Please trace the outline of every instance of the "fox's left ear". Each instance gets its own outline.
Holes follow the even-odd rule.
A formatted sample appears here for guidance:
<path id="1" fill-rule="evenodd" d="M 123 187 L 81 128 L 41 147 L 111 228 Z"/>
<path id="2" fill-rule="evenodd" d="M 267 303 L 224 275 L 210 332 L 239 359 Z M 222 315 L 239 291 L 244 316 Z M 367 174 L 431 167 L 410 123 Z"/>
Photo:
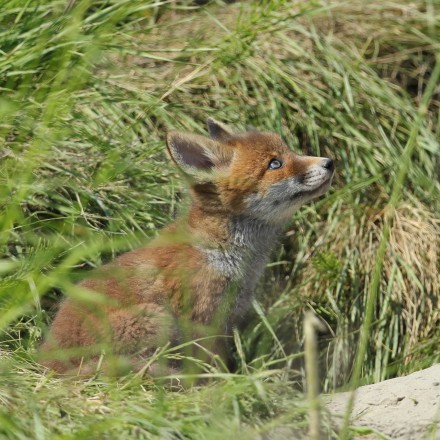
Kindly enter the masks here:
<path id="1" fill-rule="evenodd" d="M 167 134 L 167 147 L 171 157 L 181 170 L 186 174 L 195 177 L 201 177 L 209 175 L 215 168 L 224 166 L 229 164 L 233 155 L 233 150 L 229 147 L 223 145 L 215 141 L 199 135 L 190 134 L 172 131 Z"/>
<path id="2" fill-rule="evenodd" d="M 234 135 L 234 131 L 229 127 L 225 124 L 214 119 L 215 118 L 208 117 L 207 120 L 208 131 L 211 138 L 218 141 L 222 142 L 226 142 Z"/>

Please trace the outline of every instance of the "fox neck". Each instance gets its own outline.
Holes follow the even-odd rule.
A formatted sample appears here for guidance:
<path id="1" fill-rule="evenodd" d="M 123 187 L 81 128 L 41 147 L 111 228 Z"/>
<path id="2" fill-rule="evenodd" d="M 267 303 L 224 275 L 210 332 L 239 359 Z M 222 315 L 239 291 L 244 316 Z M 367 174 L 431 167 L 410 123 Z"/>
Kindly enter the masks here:
<path id="1" fill-rule="evenodd" d="M 267 261 L 282 231 L 282 226 L 273 224 L 245 215 L 235 215 L 225 212 L 207 212 L 200 206 L 192 207 L 190 212 L 189 221 L 192 235 L 196 235 L 197 246 L 206 255 L 209 262 L 215 269 L 223 274 L 229 279 L 238 281 L 243 280 L 249 287 L 253 289 L 264 268 Z"/>

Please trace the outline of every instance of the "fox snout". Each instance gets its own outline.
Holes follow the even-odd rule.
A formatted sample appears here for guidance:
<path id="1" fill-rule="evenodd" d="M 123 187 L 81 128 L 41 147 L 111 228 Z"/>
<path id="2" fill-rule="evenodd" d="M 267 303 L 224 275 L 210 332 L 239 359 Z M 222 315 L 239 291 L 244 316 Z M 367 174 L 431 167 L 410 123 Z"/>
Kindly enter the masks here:
<path id="1" fill-rule="evenodd" d="M 333 159 L 328 158 L 304 156 L 300 156 L 293 153 L 285 155 L 285 165 L 286 169 L 282 175 L 281 173 L 284 168 L 280 168 L 280 176 L 274 176 L 275 178 L 266 186 L 265 190 L 251 195 L 248 199 L 248 205 L 251 211 L 258 217 L 267 221 L 281 223 L 288 221 L 292 214 L 303 205 L 324 194 L 330 187 L 335 168 Z"/>
<path id="2" fill-rule="evenodd" d="M 298 179 L 298 184 L 303 186 L 300 192 L 304 195 L 308 193 L 309 199 L 317 197 L 327 190 L 331 183 L 334 172 L 334 164 L 333 160 L 329 158 L 314 157 L 312 158 L 308 158 L 308 166 L 302 177 Z"/>
<path id="3" fill-rule="evenodd" d="M 302 159 L 307 163 L 308 167 L 318 166 L 323 168 L 328 171 L 328 172 L 333 173 L 334 169 L 335 169 L 333 160 L 329 158 L 321 157 L 299 156 L 297 157 L 301 160 Z"/>
<path id="4" fill-rule="evenodd" d="M 335 171 L 334 170 L 334 163 L 332 159 L 327 158 L 323 158 L 321 161 L 321 166 L 331 172 Z"/>
<path id="5" fill-rule="evenodd" d="M 329 183 L 329 187 L 335 170 L 334 162 L 332 159 L 328 158 L 320 158 L 319 163 L 320 169 L 325 171 L 323 175 L 322 176 L 323 182 L 324 184 L 327 180 Z"/>

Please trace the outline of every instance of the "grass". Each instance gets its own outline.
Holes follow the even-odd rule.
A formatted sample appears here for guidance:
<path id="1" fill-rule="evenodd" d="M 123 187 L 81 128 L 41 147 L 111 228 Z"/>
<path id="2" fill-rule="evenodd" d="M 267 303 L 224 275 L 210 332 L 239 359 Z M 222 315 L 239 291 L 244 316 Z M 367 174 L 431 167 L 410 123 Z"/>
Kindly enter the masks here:
<path id="1" fill-rule="evenodd" d="M 268 432 L 279 423 L 297 428 L 305 425 L 305 406 L 294 391 L 288 389 L 275 372 L 241 376 L 230 375 L 220 385 L 208 386 L 183 392 L 169 392 L 147 380 L 141 380 L 133 375 L 127 376 L 117 382 L 99 379 L 80 382 L 68 381 L 42 376 L 40 372 L 32 372 L 32 366 L 22 365 L 14 370 L 13 385 L 21 394 L 34 396 L 26 401 L 11 388 L 3 389 L 1 399 L 5 408 L 0 417 L 2 427 L 0 433 L 6 438 L 94 438 L 119 438 L 123 436 L 132 436 L 136 438 L 195 438 L 221 438 L 225 435 L 243 435 L 247 438 L 254 438 L 258 432 Z M 19 415 L 12 409 L 20 407 Z"/>
<path id="2" fill-rule="evenodd" d="M 329 332 L 320 338 L 322 388 L 328 392 L 351 379 L 360 329 L 368 312 L 369 336 L 359 358 L 355 381 L 370 382 L 407 373 L 439 361 L 440 279 L 438 273 L 440 194 L 439 178 L 440 94 L 437 82 L 428 86 L 440 48 L 440 8 L 431 1 L 303 2 L 272 1 L 196 6 L 190 2 L 76 1 L 68 11 L 64 0 L 29 2 L 8 0 L 0 12 L 0 278 L 0 378 L 0 436 L 7 438 L 117 438 L 125 434 L 141 438 L 211 438 L 238 434 L 250 438 L 288 426 L 300 435 L 308 431 L 307 405 L 296 389 L 303 379 L 294 372 L 301 367 L 303 313 L 310 309 L 320 316 Z M 295 151 L 332 157 L 337 160 L 337 176 L 331 194 L 296 214 L 259 287 L 259 299 L 253 319 L 244 334 L 235 335 L 238 371 L 201 388 L 171 393 L 158 383 L 130 375 L 119 380 L 63 381 L 47 374 L 32 358 L 61 294 L 75 294 L 74 284 L 87 271 L 144 242 L 173 217 L 186 198 L 179 176 L 164 156 L 164 133 L 171 128 L 203 133 L 208 114 L 243 129 L 248 125 L 280 132 Z"/>

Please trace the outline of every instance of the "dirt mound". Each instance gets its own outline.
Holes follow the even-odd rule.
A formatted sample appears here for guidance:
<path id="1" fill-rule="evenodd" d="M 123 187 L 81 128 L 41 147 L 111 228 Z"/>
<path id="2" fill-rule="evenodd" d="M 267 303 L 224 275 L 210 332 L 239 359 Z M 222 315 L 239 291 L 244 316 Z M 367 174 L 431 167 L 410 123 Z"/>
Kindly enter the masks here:
<path id="1" fill-rule="evenodd" d="M 440 440 L 440 363 L 429 368 L 416 372 L 404 377 L 395 378 L 371 385 L 360 387 L 356 392 L 356 397 L 352 420 L 352 425 L 372 428 L 393 439 L 411 440 L 422 439 L 431 439 Z M 327 407 L 334 416 L 334 420 L 341 423 L 350 393 L 339 393 L 328 397 Z M 377 434 L 369 434 L 361 439 L 374 439 L 385 438 Z"/>

